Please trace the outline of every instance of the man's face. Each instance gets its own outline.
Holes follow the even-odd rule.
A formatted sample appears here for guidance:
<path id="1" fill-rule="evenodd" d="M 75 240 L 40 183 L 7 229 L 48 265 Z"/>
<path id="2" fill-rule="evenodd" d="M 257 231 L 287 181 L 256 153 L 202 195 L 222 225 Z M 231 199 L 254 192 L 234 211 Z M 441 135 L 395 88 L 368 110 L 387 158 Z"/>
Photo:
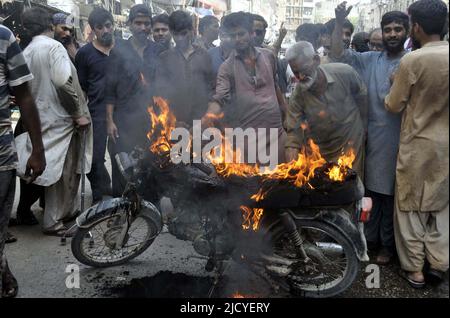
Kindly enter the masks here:
<path id="1" fill-rule="evenodd" d="M 70 42 L 73 30 L 73 27 L 63 24 L 59 24 L 54 27 L 54 39 L 64 44 Z"/>
<path id="2" fill-rule="evenodd" d="M 182 50 L 183 50 L 187 49 L 192 42 L 193 36 L 193 31 L 191 30 L 186 29 L 179 32 L 172 32 L 172 35 L 177 47 Z"/>
<path id="3" fill-rule="evenodd" d="M 130 25 L 130 31 L 132 34 L 132 36 L 142 43 L 146 42 L 151 33 L 151 21 L 150 17 L 146 16 L 139 16 L 135 18 L 134 18 Z"/>
<path id="4" fill-rule="evenodd" d="M 350 46 L 352 34 L 352 32 L 350 28 L 343 28 L 343 40 L 345 48 L 349 48 Z"/>
<path id="5" fill-rule="evenodd" d="M 168 25 L 167 25 L 163 23 L 155 23 L 153 26 L 153 37 L 154 41 L 160 43 L 164 45 L 168 45 L 170 42 L 172 38 Z"/>
<path id="6" fill-rule="evenodd" d="M 317 67 L 318 69 L 320 59 L 318 57 L 310 58 L 301 57 L 296 59 L 289 62 L 292 71 L 295 76 L 299 81 L 298 86 L 303 90 L 307 90 L 311 88 L 317 79 Z"/>
<path id="7" fill-rule="evenodd" d="M 383 51 L 384 49 L 383 41 L 381 32 L 373 32 L 370 37 L 369 40 L 369 49 L 372 51 Z"/>
<path id="8" fill-rule="evenodd" d="M 236 49 L 238 51 L 243 51 L 247 49 L 251 46 L 252 39 L 251 35 L 247 29 L 240 27 L 236 27 L 238 28 L 232 28 L 228 33 L 231 41 L 232 47 Z"/>
<path id="9" fill-rule="evenodd" d="M 260 47 L 263 45 L 266 33 L 266 30 L 262 21 L 254 21 L 253 28 L 254 35 L 253 38 L 253 42 L 256 47 Z"/>
<path id="10" fill-rule="evenodd" d="M 232 49 L 233 47 L 233 43 L 231 39 L 231 38 L 227 32 L 223 31 L 221 31 L 220 34 L 220 46 L 226 49 Z"/>
<path id="11" fill-rule="evenodd" d="M 219 22 L 215 21 L 215 22 L 211 24 L 206 28 L 205 33 L 206 38 L 212 41 L 214 41 L 218 39 L 219 34 L 219 30 L 220 26 L 219 27 Z"/>
<path id="12" fill-rule="evenodd" d="M 319 48 L 322 47 L 325 49 L 325 52 L 329 52 L 331 49 L 331 36 L 327 34 L 324 34 L 320 36 L 319 41 Z"/>
<path id="13" fill-rule="evenodd" d="M 396 53 L 401 52 L 404 48 L 404 44 L 407 38 L 407 33 L 405 27 L 401 24 L 394 22 L 386 25 L 382 27 L 382 37 L 384 46 L 387 51 L 391 53 Z"/>
<path id="14" fill-rule="evenodd" d="M 411 31 L 410 38 L 411 36 L 412 45 L 413 49 L 417 49 L 421 48 L 421 45 L 419 33 L 419 25 L 416 23 L 412 23 Z"/>
<path id="15" fill-rule="evenodd" d="M 93 30 L 95 35 L 97 39 L 101 44 L 105 46 L 109 46 L 112 45 L 113 41 L 113 33 L 114 31 L 113 22 L 108 20 L 103 24 L 101 24 L 95 25 L 94 30 Z"/>

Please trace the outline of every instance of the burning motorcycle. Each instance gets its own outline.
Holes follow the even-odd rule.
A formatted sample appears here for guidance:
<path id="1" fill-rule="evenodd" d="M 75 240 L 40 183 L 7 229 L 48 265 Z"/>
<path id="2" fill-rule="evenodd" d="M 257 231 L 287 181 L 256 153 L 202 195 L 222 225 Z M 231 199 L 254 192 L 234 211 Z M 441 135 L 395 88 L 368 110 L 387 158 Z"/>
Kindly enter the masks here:
<path id="1" fill-rule="evenodd" d="M 298 161 L 280 165 L 273 172 L 257 172 L 250 167 L 235 166 L 216 161 L 211 164 L 174 164 L 168 161 L 170 148 L 167 143 L 163 148 L 159 140 L 159 147 L 152 147 L 152 151 L 136 148 L 133 152 L 117 154 L 115 159 L 122 173 L 128 182 L 122 197 L 104 201 L 90 208 L 76 219 L 77 229 L 71 243 L 72 251 L 77 260 L 86 265 L 96 267 L 106 267 L 123 264 L 144 252 L 162 231 L 164 224 L 163 218 L 157 203 L 164 197 L 170 197 L 176 212 L 166 221 L 169 232 L 182 239 L 192 241 L 196 252 L 207 258 L 206 271 L 216 271 L 218 284 L 230 259 L 248 268 L 263 278 L 277 291 L 286 291 L 295 296 L 316 297 L 331 297 L 339 294 L 349 288 L 356 278 L 360 262 L 367 260 L 366 245 L 362 229 L 363 222 L 367 221 L 371 206 L 371 199 L 363 197 L 364 189 L 356 173 L 343 164 L 326 163 L 317 151 L 300 153 Z M 168 122 L 163 110 L 158 119 Z M 154 131 L 149 139 L 154 140 Z M 310 141 L 311 148 L 317 147 Z"/>

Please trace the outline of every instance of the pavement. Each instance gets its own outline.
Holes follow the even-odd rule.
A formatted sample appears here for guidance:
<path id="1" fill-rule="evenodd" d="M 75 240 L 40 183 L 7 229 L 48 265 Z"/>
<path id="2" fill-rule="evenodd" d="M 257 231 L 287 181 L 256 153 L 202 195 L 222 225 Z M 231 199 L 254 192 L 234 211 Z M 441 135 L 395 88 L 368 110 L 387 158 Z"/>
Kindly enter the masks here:
<path id="1" fill-rule="evenodd" d="M 91 268 L 81 264 L 73 257 L 70 248 L 70 237 L 65 246 L 61 246 L 59 238 L 42 234 L 40 225 L 30 227 L 22 226 L 9 228 L 11 232 L 18 238 L 18 242 L 6 245 L 6 252 L 11 268 L 19 283 L 19 292 L 18 297 L 25 298 L 61 297 L 66 298 L 109 297 L 206 297 L 212 284 L 212 276 L 204 270 L 206 259 L 198 255 L 194 250 L 191 243 L 177 239 L 165 230 L 155 240 L 151 247 L 137 258 L 122 266 L 103 269 Z M 371 263 L 363 263 L 357 281 L 340 297 L 353 298 L 364 298 L 383 297 L 390 298 L 403 297 L 426 298 L 449 298 L 448 272 L 446 278 L 446 282 L 436 287 L 427 287 L 422 290 L 414 290 L 402 279 L 397 274 L 399 267 L 397 263 L 378 268 L 380 274 L 379 284 L 368 288 L 366 283 L 371 272 L 367 267 Z M 214 291 L 213 295 L 220 297 L 228 297 L 237 292 L 246 297 L 289 297 L 285 294 L 274 294 L 267 283 L 250 271 L 239 267 L 236 263 L 230 262 L 225 272 L 225 278 Z M 86 207 L 92 201 L 89 181 L 86 181 Z M 42 220 L 42 211 L 37 203 L 32 207 L 37 219 Z M 13 210 L 15 216 L 19 195 L 19 182 L 17 181 L 16 197 Z M 110 162 L 108 158 L 107 167 L 110 170 Z M 79 275 L 79 284 L 76 283 Z"/>

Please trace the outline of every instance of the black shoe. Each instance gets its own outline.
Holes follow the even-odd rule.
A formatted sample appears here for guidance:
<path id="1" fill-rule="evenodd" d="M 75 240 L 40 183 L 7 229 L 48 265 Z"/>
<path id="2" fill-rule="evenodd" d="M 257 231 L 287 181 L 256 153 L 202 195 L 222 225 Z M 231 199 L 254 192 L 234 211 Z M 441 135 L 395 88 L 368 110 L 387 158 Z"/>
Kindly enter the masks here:
<path id="1" fill-rule="evenodd" d="M 430 268 L 429 270 L 425 272 L 425 275 L 426 281 L 432 285 L 437 285 L 444 281 L 445 276 L 445 272 L 440 271 L 435 269 Z"/>
<path id="2" fill-rule="evenodd" d="M 39 224 L 39 223 L 35 216 L 30 212 L 29 214 L 23 215 L 17 215 L 16 219 L 10 219 L 9 224 L 9 226 L 17 226 L 22 225 L 31 226 Z"/>

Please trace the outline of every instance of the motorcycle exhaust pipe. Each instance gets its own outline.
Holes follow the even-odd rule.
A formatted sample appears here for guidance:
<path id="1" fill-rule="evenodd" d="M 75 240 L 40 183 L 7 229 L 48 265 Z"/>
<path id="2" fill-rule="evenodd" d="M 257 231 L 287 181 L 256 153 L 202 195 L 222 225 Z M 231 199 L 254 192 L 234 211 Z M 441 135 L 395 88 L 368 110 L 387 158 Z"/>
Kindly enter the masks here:
<path id="1" fill-rule="evenodd" d="M 342 246 L 338 244 L 334 243 L 320 242 L 315 242 L 316 246 L 326 253 L 339 254 L 343 254 L 344 252 L 344 250 Z"/>

